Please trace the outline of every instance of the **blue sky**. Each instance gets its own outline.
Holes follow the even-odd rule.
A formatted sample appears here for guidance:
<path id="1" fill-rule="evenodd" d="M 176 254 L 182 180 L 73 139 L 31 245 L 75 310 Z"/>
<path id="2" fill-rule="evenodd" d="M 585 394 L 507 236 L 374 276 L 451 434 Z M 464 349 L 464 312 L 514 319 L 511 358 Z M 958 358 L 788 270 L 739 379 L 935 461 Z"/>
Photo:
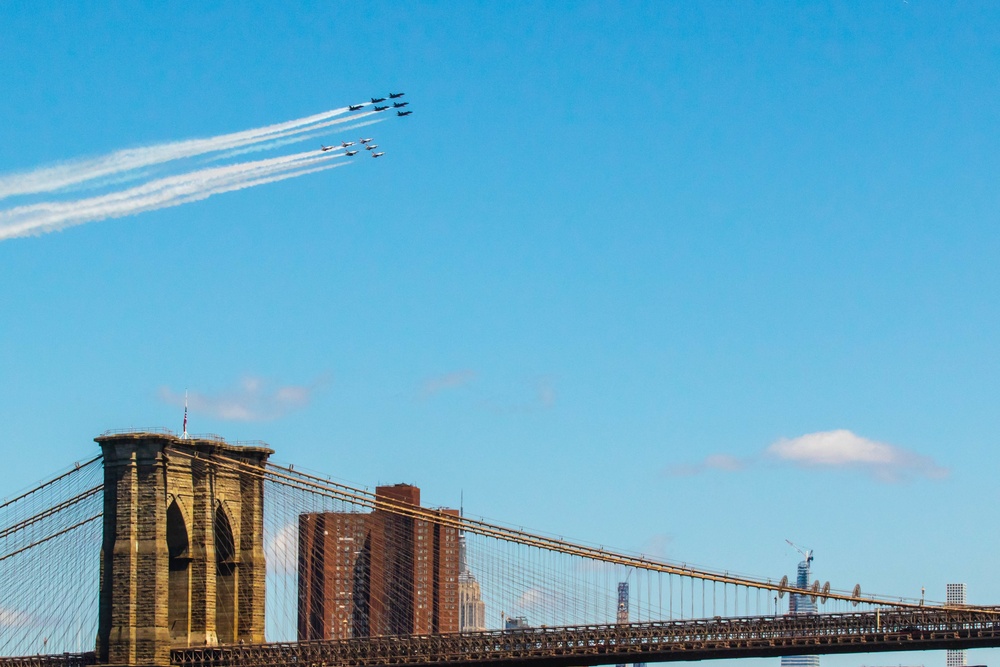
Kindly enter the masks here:
<path id="1" fill-rule="evenodd" d="M 1000 602 L 994 563 L 1000 537 L 984 514 L 996 499 L 998 369 L 998 204 L 1000 8 L 984 2 L 956 7 L 910 2 L 812 4 L 758 3 L 212 3 L 20 3 L 0 8 L 0 174 L 9 175 L 113 151 L 264 127 L 405 89 L 414 115 L 282 148 L 289 152 L 374 135 L 386 156 L 187 204 L 0 242 L 0 440 L 6 454 L 0 485 L 11 492 L 96 451 L 92 438 L 108 428 L 181 425 L 180 395 L 192 392 L 191 431 L 271 442 L 277 458 L 363 484 L 413 482 L 433 504 L 456 505 L 461 492 L 470 513 L 633 551 L 664 541 L 668 558 L 768 576 L 793 573 L 797 557 L 784 538 L 816 549 L 815 573 L 838 587 L 943 598 L 946 581 L 965 581 L 972 603 Z"/>

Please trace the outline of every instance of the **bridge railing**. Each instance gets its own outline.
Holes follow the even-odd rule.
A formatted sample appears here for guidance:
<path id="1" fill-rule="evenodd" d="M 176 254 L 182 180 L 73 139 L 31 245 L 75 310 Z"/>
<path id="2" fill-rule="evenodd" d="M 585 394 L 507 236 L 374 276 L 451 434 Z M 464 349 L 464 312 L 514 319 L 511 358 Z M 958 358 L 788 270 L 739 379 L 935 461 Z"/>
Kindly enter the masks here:
<path id="1" fill-rule="evenodd" d="M 97 664 L 96 655 L 93 651 L 82 653 L 67 653 L 51 655 L 41 655 L 6 658 L 0 658 L 0 667 L 89 667 Z"/>
<path id="2" fill-rule="evenodd" d="M 266 667 L 277 665 L 378 667 L 388 665 L 448 664 L 461 665 L 542 663 L 555 667 L 632 662 L 648 662 L 806 654 L 917 650 L 1000 645 L 1000 616 L 996 610 L 944 610 L 936 609 L 834 614 L 810 614 L 546 628 L 407 636 L 382 636 L 344 640 L 177 649 L 172 652 L 172 663 L 184 667 Z"/>

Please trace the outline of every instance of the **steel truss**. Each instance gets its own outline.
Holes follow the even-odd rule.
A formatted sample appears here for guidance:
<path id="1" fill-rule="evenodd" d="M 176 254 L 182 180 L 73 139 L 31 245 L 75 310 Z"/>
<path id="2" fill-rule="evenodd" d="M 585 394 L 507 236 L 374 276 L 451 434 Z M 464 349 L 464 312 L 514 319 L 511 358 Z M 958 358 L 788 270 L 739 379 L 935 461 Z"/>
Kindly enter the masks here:
<path id="1" fill-rule="evenodd" d="M 95 652 L 86 652 L 84 653 L 68 653 L 49 655 L 41 655 L 22 657 L 14 657 L 0 658 L 0 667 L 89 667 L 97 664 Z"/>
<path id="2" fill-rule="evenodd" d="M 180 667 L 324 667 L 446 664 L 455 667 L 476 667 L 499 663 L 507 667 L 553 667 L 790 655 L 971 648 L 1000 646 L 1000 608 L 972 609 L 883 610 L 861 613 L 785 615 L 605 625 L 542 628 L 433 635 L 385 636 L 344 640 L 174 649 L 171 662 Z"/>

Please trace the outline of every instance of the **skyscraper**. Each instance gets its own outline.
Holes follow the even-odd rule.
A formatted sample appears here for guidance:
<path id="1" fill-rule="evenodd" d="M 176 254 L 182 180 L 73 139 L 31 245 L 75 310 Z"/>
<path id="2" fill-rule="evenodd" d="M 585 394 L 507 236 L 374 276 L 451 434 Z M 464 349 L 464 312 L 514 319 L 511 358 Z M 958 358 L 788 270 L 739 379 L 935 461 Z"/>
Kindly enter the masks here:
<path id="1" fill-rule="evenodd" d="M 299 518 L 298 585 L 299 592 L 298 640 L 333 639 L 378 635 L 425 634 L 457 631 L 459 627 L 459 548 L 457 528 L 405 516 L 392 510 L 388 505 L 420 505 L 419 488 L 409 485 L 377 486 L 375 511 L 368 513 L 348 513 L 330 512 L 301 514 Z M 432 510 L 443 515 L 458 516 L 457 509 Z"/>
<path id="2" fill-rule="evenodd" d="M 482 631 L 486 629 L 485 608 L 485 603 L 482 599 L 480 585 L 468 566 L 467 559 L 466 544 L 464 535 L 459 536 L 459 552 L 460 556 L 458 582 L 459 608 L 459 631 Z"/>
<path id="3" fill-rule="evenodd" d="M 792 593 L 789 600 L 789 614 L 802 614 L 817 613 L 817 603 L 809 595 Z M 782 656 L 781 661 L 781 667 L 819 667 L 820 660 L 818 655 L 799 655 L 797 656 Z M 799 563 L 797 568 L 796 587 L 803 589 L 808 588 L 811 571 L 812 551 L 806 551 L 804 560 Z"/>
<path id="4" fill-rule="evenodd" d="M 946 585 L 946 605 L 966 605 L 966 584 L 962 583 L 950 583 Z M 964 667 L 967 663 L 966 650 L 946 650 L 946 667 Z"/>

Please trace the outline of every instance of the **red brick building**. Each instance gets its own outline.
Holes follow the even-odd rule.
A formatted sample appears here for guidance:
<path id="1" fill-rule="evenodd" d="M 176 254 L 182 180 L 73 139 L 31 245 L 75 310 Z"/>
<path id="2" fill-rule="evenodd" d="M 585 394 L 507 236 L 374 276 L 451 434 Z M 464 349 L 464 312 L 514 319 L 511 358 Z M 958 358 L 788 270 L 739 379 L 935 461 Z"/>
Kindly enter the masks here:
<path id="1" fill-rule="evenodd" d="M 298 583 L 299 597 L 298 640 L 329 639 L 380 635 L 441 633 L 459 631 L 459 535 L 457 529 L 403 516 L 386 508 L 387 501 L 420 506 L 420 490 L 415 486 L 399 484 L 376 488 L 376 509 L 369 513 L 308 513 L 299 516 Z M 458 516 L 458 510 L 441 509 L 432 511 L 445 515 Z"/>

